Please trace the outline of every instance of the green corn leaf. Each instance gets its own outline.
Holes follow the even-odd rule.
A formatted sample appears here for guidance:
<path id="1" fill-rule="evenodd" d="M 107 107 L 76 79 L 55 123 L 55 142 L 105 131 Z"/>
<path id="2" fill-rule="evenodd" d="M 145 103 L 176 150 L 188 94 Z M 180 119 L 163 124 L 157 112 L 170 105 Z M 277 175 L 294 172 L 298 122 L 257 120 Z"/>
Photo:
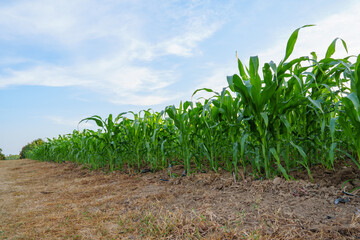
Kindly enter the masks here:
<path id="1" fill-rule="evenodd" d="M 350 100 L 351 101 L 357 112 L 359 112 L 360 108 L 360 106 L 359 99 L 355 93 L 352 93 L 345 97 L 346 98 Z M 349 106 L 350 104 L 347 105 L 350 107 L 352 106 Z"/>
<path id="2" fill-rule="evenodd" d="M 251 86 L 250 91 L 251 96 L 256 105 L 257 108 L 260 108 L 260 102 L 261 82 L 260 76 L 258 75 L 259 61 L 258 56 L 252 56 L 250 59 L 250 64 L 249 62 L 250 68 L 249 67 L 250 82 Z"/>
<path id="3" fill-rule="evenodd" d="M 259 61 L 258 56 L 251 56 L 249 62 L 249 70 L 248 70 L 250 77 L 250 81 L 252 85 L 256 85 L 258 88 L 258 85 L 261 85 L 261 81 L 259 84 L 257 76 L 258 76 Z"/>
<path id="4" fill-rule="evenodd" d="M 253 86 L 248 86 L 247 88 L 250 93 L 250 94 L 252 101 L 250 104 L 254 104 L 254 106 L 256 110 L 256 112 L 259 112 L 261 109 L 262 108 L 260 100 L 261 98 L 261 89 L 257 88 L 256 86 L 252 85 Z"/>
<path id="5" fill-rule="evenodd" d="M 330 147 L 329 153 L 329 157 L 332 168 L 333 167 L 335 156 L 334 158 L 335 152 L 335 148 L 336 150 L 337 143 L 333 142 Z"/>
<path id="6" fill-rule="evenodd" d="M 92 120 L 90 121 L 95 121 L 95 122 L 98 126 L 102 128 L 104 127 L 104 123 L 101 117 L 97 115 L 93 115 L 93 116 L 88 118 L 82 119 L 79 123 L 79 124 L 85 121 L 88 122 L 86 121 Z"/>
<path id="7" fill-rule="evenodd" d="M 346 70 L 351 71 L 352 68 L 350 63 L 347 62 L 342 60 L 336 60 L 338 61 L 333 61 L 328 65 L 333 66 L 340 63 L 340 64 L 346 68 Z"/>
<path id="8" fill-rule="evenodd" d="M 281 165 L 279 156 L 278 155 L 275 149 L 276 148 L 270 148 L 270 151 L 272 155 L 273 155 L 276 160 L 276 164 L 283 175 L 286 179 L 287 180 L 289 180 L 290 179 L 286 171 L 282 165 Z"/>
<path id="9" fill-rule="evenodd" d="M 165 146 L 165 142 L 166 144 L 167 140 L 163 140 L 165 141 L 162 141 L 161 146 L 161 151 L 163 154 L 164 156 L 165 150 L 164 152 Z"/>
<path id="10" fill-rule="evenodd" d="M 204 91 L 212 93 L 216 93 L 214 94 L 219 95 L 219 93 L 212 90 L 213 89 L 207 88 L 203 88 L 195 90 L 191 97 L 192 97 L 197 93 L 200 91 Z"/>
<path id="11" fill-rule="evenodd" d="M 316 77 L 314 73 L 310 72 L 304 72 L 303 74 L 308 76 L 311 77 L 311 78 L 316 84 Z"/>
<path id="12" fill-rule="evenodd" d="M 238 67 L 240 75 L 243 80 L 248 80 L 248 77 L 245 71 L 242 63 L 238 57 L 236 56 L 238 63 Z"/>
<path id="13" fill-rule="evenodd" d="M 354 164 L 360 169 L 360 165 L 358 160 L 353 156 L 347 152 L 343 150 L 339 149 L 337 150 L 342 153 L 348 157 L 350 159 L 351 159 Z"/>
<path id="14" fill-rule="evenodd" d="M 276 162 L 276 164 L 282 173 L 286 180 L 290 180 L 290 178 L 283 166 L 282 167 L 281 163 Z"/>
<path id="15" fill-rule="evenodd" d="M 273 148 L 270 148 L 270 151 L 278 163 L 279 161 L 280 163 L 280 159 L 275 149 L 276 148 L 271 147 Z"/>
<path id="16" fill-rule="evenodd" d="M 315 25 L 305 25 L 295 30 L 290 37 L 287 43 L 286 51 L 285 56 L 282 62 L 285 62 L 289 57 L 292 53 L 296 42 L 297 40 L 299 30 L 303 28 L 314 26 Z"/>
<path id="17" fill-rule="evenodd" d="M 119 122 L 117 121 L 123 117 L 123 115 L 124 115 L 128 113 L 129 112 L 123 112 L 119 114 L 118 115 L 115 119 L 115 122 Z"/>
<path id="18" fill-rule="evenodd" d="M 326 53 L 325 58 L 329 58 L 334 54 L 335 50 L 336 42 L 339 38 L 335 38 L 331 44 L 329 46 Z"/>
<path id="19" fill-rule="evenodd" d="M 112 114 L 109 114 L 109 116 L 106 120 L 107 123 L 105 124 L 108 131 L 112 130 L 114 125 L 114 123 L 112 119 L 113 119 L 113 118 Z"/>
<path id="20" fill-rule="evenodd" d="M 325 120 L 324 117 L 321 121 L 321 133 L 323 137 L 325 131 L 325 127 L 326 123 L 325 124 Z"/>
<path id="21" fill-rule="evenodd" d="M 275 73 L 279 72 L 277 71 L 277 67 L 275 63 L 272 61 L 270 61 L 269 64 L 274 73 Z"/>
<path id="22" fill-rule="evenodd" d="M 241 156 L 243 156 L 245 149 L 245 143 L 246 139 L 250 136 L 248 135 L 250 134 L 246 133 L 242 136 L 240 144 L 241 150 Z"/>
<path id="23" fill-rule="evenodd" d="M 226 114 L 226 110 L 224 108 L 220 108 L 218 109 L 220 113 L 225 114 Z"/>
<path id="24" fill-rule="evenodd" d="M 176 106 L 171 105 L 173 106 L 169 106 L 165 108 L 167 109 L 165 110 L 168 115 L 171 119 L 175 119 L 176 112 L 175 107 Z"/>
<path id="25" fill-rule="evenodd" d="M 190 106 L 192 109 L 193 103 L 190 101 L 185 101 L 183 105 L 183 109 L 184 111 Z"/>
<path id="26" fill-rule="evenodd" d="M 227 76 L 227 81 L 229 85 L 230 90 L 234 92 L 236 92 L 234 85 L 233 76 Z"/>
<path id="27" fill-rule="evenodd" d="M 344 47 L 347 53 L 348 51 L 347 46 L 345 41 L 342 39 L 338 38 L 335 38 L 331 44 L 329 46 L 326 53 L 325 58 L 326 59 L 331 57 L 335 52 L 336 43 L 338 39 L 340 39 L 341 40 Z"/>
<path id="28" fill-rule="evenodd" d="M 354 85 L 355 87 L 353 88 L 355 91 L 357 95 L 358 99 L 360 99 L 360 53 L 357 57 L 357 60 L 355 64 L 355 78 Z"/>
<path id="29" fill-rule="evenodd" d="M 360 119 L 359 112 L 354 105 L 354 102 L 357 103 L 355 94 L 354 93 L 351 93 L 351 94 L 344 98 L 342 100 L 345 106 L 345 111 L 347 116 L 349 117 L 350 121 L 354 127 L 355 126 L 358 129 L 360 129 Z M 352 102 L 348 97 L 352 94 L 353 94 L 354 97 Z M 344 129 L 344 126 L 343 127 Z"/>
<path id="30" fill-rule="evenodd" d="M 263 69 L 263 71 L 264 81 L 266 85 L 271 85 L 272 81 L 273 75 L 270 69 L 270 65 L 267 63 L 265 63 Z"/>
<path id="31" fill-rule="evenodd" d="M 334 139 L 335 129 L 335 125 L 337 118 L 336 116 L 336 118 L 332 118 L 330 119 L 330 123 L 329 125 L 331 138 Z"/>
<path id="32" fill-rule="evenodd" d="M 321 105 L 319 101 L 317 100 L 315 100 L 311 99 L 308 95 L 307 99 L 318 109 L 323 113 L 324 113 L 321 107 Z"/>
<path id="33" fill-rule="evenodd" d="M 341 40 L 343 45 L 347 53 L 348 53 L 347 45 L 345 41 L 342 39 Z"/>
<path id="34" fill-rule="evenodd" d="M 266 112 L 261 112 L 260 114 L 264 120 L 266 127 L 268 127 L 268 116 Z"/>
<path id="35" fill-rule="evenodd" d="M 314 61 L 315 60 L 316 61 L 317 60 L 317 56 L 315 52 L 311 52 L 310 54 L 312 55 Z"/>
<path id="36" fill-rule="evenodd" d="M 275 93 L 277 88 L 277 84 L 274 82 L 269 86 L 265 87 L 265 88 L 262 92 L 260 98 L 260 108 L 264 108 L 262 107 L 268 102 L 270 98 L 274 96 Z"/>
<path id="37" fill-rule="evenodd" d="M 250 100 L 250 96 L 249 92 L 250 92 L 246 86 L 244 84 L 240 77 L 236 74 L 234 74 L 232 80 L 234 84 L 235 93 L 236 92 L 240 94 L 248 101 Z M 247 83 L 247 82 L 248 81 L 244 82 Z M 250 86 L 251 88 L 251 85 Z"/>
<path id="38" fill-rule="evenodd" d="M 327 89 L 329 93 L 331 93 L 332 96 L 334 96 L 333 92 L 328 84 L 321 84 L 321 86 L 323 86 Z"/>
<path id="39" fill-rule="evenodd" d="M 284 73 L 292 69 L 294 65 L 297 65 L 302 62 L 305 61 L 309 60 L 309 58 L 307 57 L 302 57 L 298 58 L 286 63 L 280 62 L 279 67 L 277 69 L 277 74 L 278 78 L 285 77 L 287 76 Z M 288 73 L 287 75 L 292 75 Z"/>
<path id="40" fill-rule="evenodd" d="M 295 144 L 291 141 L 290 142 L 290 143 L 293 147 L 297 149 L 301 156 L 305 159 L 307 159 L 307 156 L 302 147 Z"/>
<path id="41" fill-rule="evenodd" d="M 303 83 L 301 79 L 296 75 L 295 74 L 293 75 L 294 79 L 296 79 L 298 84 L 298 88 L 301 89 L 303 88 Z"/>
<path id="42" fill-rule="evenodd" d="M 341 186 L 341 190 L 343 191 L 347 190 L 345 188 L 346 183 L 351 182 L 357 180 L 355 179 L 349 179 L 345 181 L 344 181 Z M 347 191 L 350 192 L 352 191 Z"/>
<path id="43" fill-rule="evenodd" d="M 280 118 L 282 122 L 283 122 L 289 133 L 291 133 L 291 128 L 289 123 L 285 115 L 280 115 Z"/>

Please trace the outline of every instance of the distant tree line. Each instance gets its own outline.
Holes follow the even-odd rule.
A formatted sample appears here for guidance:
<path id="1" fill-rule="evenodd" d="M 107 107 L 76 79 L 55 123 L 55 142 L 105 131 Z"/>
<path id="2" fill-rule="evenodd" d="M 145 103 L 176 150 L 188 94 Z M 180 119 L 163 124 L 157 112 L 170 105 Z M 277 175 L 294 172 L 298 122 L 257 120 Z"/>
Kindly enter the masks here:
<path id="1" fill-rule="evenodd" d="M 43 144 L 43 140 L 41 139 L 37 139 L 35 140 L 30 143 L 29 143 L 23 147 L 20 153 L 20 159 L 22 159 L 26 158 L 27 153 L 33 150 L 34 148 Z"/>
<path id="2" fill-rule="evenodd" d="M 43 140 L 41 139 L 37 139 L 33 141 L 32 142 L 27 144 L 23 147 L 21 151 L 18 155 L 14 154 L 11 154 L 7 156 L 4 156 L 6 155 L 2 153 L 2 149 L 0 147 L 0 160 L 13 160 L 22 159 L 26 158 L 26 154 L 34 149 L 35 147 L 43 144 Z"/>
<path id="3" fill-rule="evenodd" d="M 5 160 L 5 156 L 2 152 L 2 150 L 0 147 L 0 160 Z"/>
<path id="4" fill-rule="evenodd" d="M 5 160 L 16 160 L 20 158 L 20 155 L 16 155 L 10 154 L 11 155 L 7 155 L 5 158 Z"/>

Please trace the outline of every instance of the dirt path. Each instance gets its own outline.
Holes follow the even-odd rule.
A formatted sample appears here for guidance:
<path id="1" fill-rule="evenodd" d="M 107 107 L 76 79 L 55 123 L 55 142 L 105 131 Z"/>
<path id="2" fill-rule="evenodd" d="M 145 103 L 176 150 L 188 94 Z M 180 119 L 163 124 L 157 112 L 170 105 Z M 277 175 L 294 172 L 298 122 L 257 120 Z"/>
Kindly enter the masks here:
<path id="1" fill-rule="evenodd" d="M 46 163 L 29 160 L 17 160 L 13 161 L 0 161 L 0 239 L 185 239 L 360 239 L 360 199 L 350 197 L 350 202 L 335 205 L 334 200 L 341 195 L 340 187 L 344 179 L 359 178 L 359 170 L 344 166 L 337 172 L 314 171 L 315 183 L 302 180 L 287 182 L 281 179 L 262 181 L 241 181 L 236 183 L 230 174 L 206 173 L 162 181 L 168 179 L 167 172 L 139 174 L 132 176 L 118 173 L 106 174 L 99 171 L 89 171 L 71 163 Z M 175 167 L 172 171 L 181 173 L 181 167 Z"/>

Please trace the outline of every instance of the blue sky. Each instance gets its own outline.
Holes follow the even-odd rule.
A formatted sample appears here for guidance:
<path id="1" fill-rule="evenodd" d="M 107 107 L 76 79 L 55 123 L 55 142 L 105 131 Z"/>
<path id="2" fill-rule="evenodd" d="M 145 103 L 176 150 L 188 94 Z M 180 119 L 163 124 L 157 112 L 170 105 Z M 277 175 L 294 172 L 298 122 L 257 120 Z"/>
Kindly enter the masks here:
<path id="1" fill-rule="evenodd" d="M 219 1 L 203 0 L 186 1 L 158 0 L 53 0 L 2 0 L 0 4 L 0 146 L 5 154 L 17 154 L 25 144 L 37 138 L 55 137 L 59 134 L 71 133 L 81 119 L 95 114 L 105 117 L 109 114 L 152 108 L 158 112 L 168 105 L 178 104 L 180 100 L 190 100 L 194 89 L 206 87 L 218 90 L 227 85 L 226 76 L 237 73 L 235 54 L 236 50 L 240 59 L 247 62 L 250 56 L 258 55 L 262 62 L 273 60 L 277 62 L 283 57 L 287 40 L 294 29 L 306 24 L 316 24 L 316 27 L 301 30 L 293 56 L 309 55 L 314 50 L 322 57 L 333 38 L 340 37 L 348 43 L 349 54 L 360 54 L 360 2 L 349 0 L 338 1 L 332 0 L 274 1 L 258 0 Z M 338 56 L 348 55 L 338 44 Z M 94 128 L 90 123 L 79 126 Z"/>

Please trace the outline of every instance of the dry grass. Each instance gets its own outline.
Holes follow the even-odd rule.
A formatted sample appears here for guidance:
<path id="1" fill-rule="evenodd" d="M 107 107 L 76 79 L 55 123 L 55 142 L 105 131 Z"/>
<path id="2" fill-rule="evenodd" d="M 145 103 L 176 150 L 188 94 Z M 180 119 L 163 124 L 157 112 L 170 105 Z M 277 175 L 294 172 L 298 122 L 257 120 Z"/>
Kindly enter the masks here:
<path id="1" fill-rule="evenodd" d="M 356 212 L 359 207 L 359 200 L 354 199 L 349 203 L 336 206 L 332 201 L 339 191 L 335 186 L 320 187 L 316 184 L 303 181 L 274 183 L 270 181 L 242 181 L 235 184 L 230 174 L 198 174 L 184 178 L 172 179 L 168 182 L 158 181 L 164 177 L 163 173 L 137 175 L 131 176 L 119 173 L 105 174 L 101 172 L 92 172 L 70 163 L 61 164 L 45 163 L 27 160 L 0 161 L 0 239 L 136 239 L 357 239 L 360 235 L 360 213 Z M 302 194 L 293 194 L 296 190 Z"/>

